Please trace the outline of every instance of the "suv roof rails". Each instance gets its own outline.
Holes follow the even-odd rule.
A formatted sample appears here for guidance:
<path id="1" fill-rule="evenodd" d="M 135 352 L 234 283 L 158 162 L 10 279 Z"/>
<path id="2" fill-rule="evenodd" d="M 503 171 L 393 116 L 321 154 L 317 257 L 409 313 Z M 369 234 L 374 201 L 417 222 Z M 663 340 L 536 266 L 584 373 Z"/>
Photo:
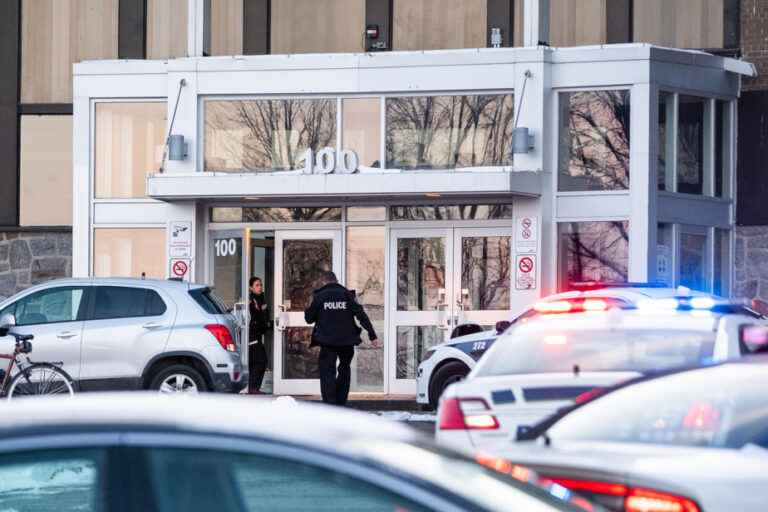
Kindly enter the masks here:
<path id="1" fill-rule="evenodd" d="M 608 288 L 671 288 L 668 284 L 661 282 L 608 282 L 587 281 L 583 282 L 575 282 L 569 283 L 570 290 L 580 291 L 601 289 Z"/>

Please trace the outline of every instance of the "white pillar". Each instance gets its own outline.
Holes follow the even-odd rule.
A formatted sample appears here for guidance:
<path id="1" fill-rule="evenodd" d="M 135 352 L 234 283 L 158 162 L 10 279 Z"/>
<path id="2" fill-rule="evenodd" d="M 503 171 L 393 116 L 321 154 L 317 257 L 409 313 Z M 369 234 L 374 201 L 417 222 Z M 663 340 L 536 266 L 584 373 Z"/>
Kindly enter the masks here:
<path id="1" fill-rule="evenodd" d="M 206 54 L 210 54 L 210 26 L 211 0 L 188 0 L 187 54 L 189 56 L 202 56 Z"/>
<path id="2" fill-rule="evenodd" d="M 540 42 L 549 42 L 549 20 L 550 0 L 524 0 L 524 7 L 523 11 L 524 21 L 524 46 L 528 47 L 533 46 L 538 46 Z"/>
<path id="3" fill-rule="evenodd" d="M 656 202 L 657 192 L 657 137 L 652 135 L 651 129 L 656 130 L 658 115 L 656 94 L 658 90 L 649 83 L 642 83 L 633 85 L 630 95 L 630 111 L 632 131 L 632 138 L 630 148 L 630 191 L 631 211 L 629 221 L 630 238 L 629 243 L 629 280 L 636 282 L 656 281 L 657 228 Z"/>

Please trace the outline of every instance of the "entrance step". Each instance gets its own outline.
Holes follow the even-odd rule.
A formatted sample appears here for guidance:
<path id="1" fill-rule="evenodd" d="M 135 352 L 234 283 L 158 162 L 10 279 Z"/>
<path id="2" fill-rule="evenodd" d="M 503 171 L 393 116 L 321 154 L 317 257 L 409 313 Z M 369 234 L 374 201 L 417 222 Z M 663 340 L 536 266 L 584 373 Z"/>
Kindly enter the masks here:
<path id="1" fill-rule="evenodd" d="M 347 406 L 353 409 L 365 411 L 400 411 L 417 412 L 422 410 L 422 406 L 416 402 L 415 397 L 408 395 L 375 395 L 353 394 L 349 396 Z M 302 401 L 321 402 L 321 397 L 317 395 L 305 395 L 303 396 L 294 396 L 295 399 Z"/>

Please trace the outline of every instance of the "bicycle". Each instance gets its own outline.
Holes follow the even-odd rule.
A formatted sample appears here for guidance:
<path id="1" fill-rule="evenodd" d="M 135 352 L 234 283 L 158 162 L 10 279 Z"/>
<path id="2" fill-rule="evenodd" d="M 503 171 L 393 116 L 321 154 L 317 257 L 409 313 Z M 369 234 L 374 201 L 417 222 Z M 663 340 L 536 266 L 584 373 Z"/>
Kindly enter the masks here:
<path id="1" fill-rule="evenodd" d="M 10 332 L 5 332 L 15 338 L 15 346 L 12 354 L 0 353 L 0 358 L 9 360 L 8 368 L 2 376 L 2 382 L 0 386 L 0 398 L 12 399 L 27 396 L 65 394 L 74 395 L 74 389 L 73 380 L 64 370 L 49 362 L 32 362 L 28 356 L 32 351 L 32 343 L 33 335 L 22 335 Z M 11 377 L 15 365 L 18 369 L 17 373 Z M 27 362 L 21 360 L 22 355 Z"/>

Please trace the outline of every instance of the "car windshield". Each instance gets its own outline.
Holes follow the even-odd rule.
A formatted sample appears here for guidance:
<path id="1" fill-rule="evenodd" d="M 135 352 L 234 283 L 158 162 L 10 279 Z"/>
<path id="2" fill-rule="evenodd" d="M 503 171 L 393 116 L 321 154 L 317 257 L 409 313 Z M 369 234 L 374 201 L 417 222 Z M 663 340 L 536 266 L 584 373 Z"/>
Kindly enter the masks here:
<path id="1" fill-rule="evenodd" d="M 486 357 L 476 371 L 477 377 L 533 373 L 552 373 L 582 371 L 651 371 L 680 366 L 693 366 L 710 360 L 714 350 L 715 333 L 710 331 L 674 331 L 655 329 L 637 329 L 605 330 L 539 331 L 534 333 L 514 334 L 493 345 L 494 352 Z"/>
<path id="2" fill-rule="evenodd" d="M 553 443 L 560 441 L 605 441 L 733 448 L 741 448 L 748 444 L 768 448 L 768 396 L 760 382 L 768 382 L 768 365 L 746 364 L 732 364 L 688 371 L 641 382 L 614 391 L 567 414 L 548 430 L 547 435 Z"/>

